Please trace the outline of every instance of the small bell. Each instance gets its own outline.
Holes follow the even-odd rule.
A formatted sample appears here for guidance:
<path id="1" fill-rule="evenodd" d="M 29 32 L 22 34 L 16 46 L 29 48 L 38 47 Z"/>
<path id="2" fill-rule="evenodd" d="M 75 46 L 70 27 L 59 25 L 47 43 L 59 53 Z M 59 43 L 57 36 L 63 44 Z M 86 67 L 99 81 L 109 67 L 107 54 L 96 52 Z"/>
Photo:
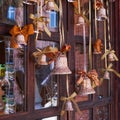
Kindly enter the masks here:
<path id="1" fill-rule="evenodd" d="M 111 53 L 109 54 L 108 55 L 108 61 L 115 61 L 115 58 L 113 54 Z"/>
<path id="2" fill-rule="evenodd" d="M 41 31 L 44 31 L 44 26 L 43 22 L 38 22 L 37 25 L 37 29 Z"/>
<path id="3" fill-rule="evenodd" d="M 103 7 L 99 9 L 98 12 L 97 20 L 100 21 L 104 21 L 102 20 L 107 19 L 106 13 L 106 9 Z"/>
<path id="4" fill-rule="evenodd" d="M 110 80 L 110 73 L 107 71 L 105 71 L 103 78 L 103 79 Z"/>
<path id="5" fill-rule="evenodd" d="M 65 110 L 68 111 L 73 111 L 72 102 L 69 100 L 68 100 L 65 105 Z"/>
<path id="6" fill-rule="evenodd" d="M 38 62 L 39 65 L 48 65 L 48 63 L 46 61 L 46 55 L 44 54 L 43 53 L 39 61 Z"/>
<path id="7" fill-rule="evenodd" d="M 81 88 L 79 92 L 79 95 L 83 96 L 87 95 L 96 93 L 94 92 L 96 91 L 92 88 L 90 79 L 87 77 L 85 77 L 82 84 L 81 83 Z"/>
<path id="8" fill-rule="evenodd" d="M 53 0 L 49 0 L 48 3 L 46 4 L 46 11 L 58 11 L 58 7 L 55 5 L 55 2 Z M 56 6 L 56 7 L 55 7 Z"/>
<path id="9" fill-rule="evenodd" d="M 24 35 L 20 34 L 18 34 L 15 38 L 16 41 L 18 45 L 27 45 L 27 43 L 25 41 Z"/>
<path id="10" fill-rule="evenodd" d="M 68 69 L 67 59 L 66 55 L 62 54 L 57 58 L 57 59 L 55 63 L 55 68 L 53 70 L 52 74 L 71 74 L 71 72 L 69 68 Z"/>
<path id="11" fill-rule="evenodd" d="M 78 21 L 79 22 L 75 25 L 79 25 L 77 26 L 84 24 L 85 22 L 84 18 L 81 16 L 79 16 Z"/>

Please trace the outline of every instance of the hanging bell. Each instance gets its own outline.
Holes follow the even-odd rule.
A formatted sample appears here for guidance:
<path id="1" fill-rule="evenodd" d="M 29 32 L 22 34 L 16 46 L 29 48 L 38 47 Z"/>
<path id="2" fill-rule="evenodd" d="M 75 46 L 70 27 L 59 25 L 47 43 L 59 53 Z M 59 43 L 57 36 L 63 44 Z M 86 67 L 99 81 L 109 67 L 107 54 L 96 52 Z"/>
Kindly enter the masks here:
<path id="1" fill-rule="evenodd" d="M 43 22 L 37 22 L 37 29 L 41 31 L 44 31 L 44 26 Z"/>
<path id="2" fill-rule="evenodd" d="M 60 55 L 57 59 L 55 63 L 55 68 L 53 70 L 52 74 L 71 74 L 71 72 L 69 68 L 68 69 L 67 59 L 66 55 L 62 54 L 60 54 Z"/>
<path id="3" fill-rule="evenodd" d="M 44 54 L 42 54 L 40 60 L 38 62 L 39 65 L 48 65 L 48 63 L 46 61 L 46 55 Z"/>
<path id="4" fill-rule="evenodd" d="M 57 6 L 53 0 L 49 0 L 47 4 L 46 5 L 46 11 L 49 11 L 47 12 L 52 11 L 58 11 L 58 7 Z"/>
<path id="5" fill-rule="evenodd" d="M 68 111 L 73 111 L 73 109 L 72 102 L 69 100 L 68 100 L 65 105 L 65 110 Z"/>
<path id="6" fill-rule="evenodd" d="M 97 20 L 100 21 L 104 21 L 102 20 L 107 19 L 106 13 L 106 9 L 103 7 L 99 9 L 98 12 Z"/>
<path id="7" fill-rule="evenodd" d="M 81 25 L 85 24 L 85 20 L 84 19 L 82 16 L 79 16 L 78 19 L 78 23 L 75 25 Z"/>
<path id="8" fill-rule="evenodd" d="M 27 45 L 26 41 L 25 40 L 24 35 L 20 34 L 18 34 L 15 38 L 16 41 L 19 46 L 22 45 Z"/>
<path id="9" fill-rule="evenodd" d="M 105 71 L 103 78 L 103 79 L 110 80 L 110 73 L 107 71 Z"/>
<path id="10" fill-rule="evenodd" d="M 79 92 L 79 95 L 83 96 L 87 95 L 96 93 L 94 92 L 96 91 L 92 88 L 90 79 L 87 77 L 85 77 L 82 84 L 81 83 L 81 88 Z"/>
<path id="11" fill-rule="evenodd" d="M 115 61 L 115 58 L 113 54 L 111 53 L 109 53 L 108 56 L 108 61 L 112 61 L 110 62 Z"/>

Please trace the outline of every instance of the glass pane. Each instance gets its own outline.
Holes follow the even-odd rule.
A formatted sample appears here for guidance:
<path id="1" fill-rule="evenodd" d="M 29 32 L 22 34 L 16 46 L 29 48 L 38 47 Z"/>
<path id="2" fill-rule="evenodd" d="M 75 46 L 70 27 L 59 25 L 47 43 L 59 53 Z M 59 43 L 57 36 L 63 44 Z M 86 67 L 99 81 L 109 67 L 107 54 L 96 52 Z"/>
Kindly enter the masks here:
<path id="1" fill-rule="evenodd" d="M 91 120 L 90 117 L 90 110 L 89 110 L 80 111 L 83 113 L 80 115 L 77 113 L 75 113 L 75 120 Z"/>
<path id="2" fill-rule="evenodd" d="M 22 0 L 0 0 L 0 22 L 2 23 L 13 24 L 17 23 L 19 25 L 23 25 L 23 5 Z"/>
<path id="3" fill-rule="evenodd" d="M 94 112 L 92 113 L 94 113 L 93 118 L 94 116 L 94 120 L 111 120 L 109 114 L 110 116 L 109 105 L 105 105 L 107 106 L 99 106 L 94 108 Z"/>
<path id="4" fill-rule="evenodd" d="M 24 56 L 23 58 L 24 50 L 22 49 L 16 49 L 10 48 L 10 37 L 4 37 L 4 39 L 1 39 L 0 42 L 0 47 L 2 44 L 2 52 L 0 52 L 0 57 L 2 57 L 2 59 L 0 61 L 0 113 L 1 115 L 6 114 L 10 114 L 18 112 L 24 111 L 24 103 L 25 105 L 24 98 L 24 89 L 25 85 L 24 76 Z"/>
<path id="5" fill-rule="evenodd" d="M 54 66 L 54 62 L 50 63 L 52 64 L 45 64 L 47 65 L 39 64 L 36 63 L 35 68 L 35 80 L 36 78 L 35 85 L 35 109 L 40 109 L 44 108 L 57 106 L 58 102 L 58 76 L 52 76 L 51 73 L 52 69 L 53 71 Z M 38 40 L 36 44 L 36 48 L 38 48 L 42 50 L 43 49 L 47 46 L 55 47 L 57 44 L 54 42 L 42 41 Z M 41 60 L 43 62 L 42 60 L 46 60 L 44 62 L 47 62 L 46 58 L 42 59 L 41 57 Z"/>

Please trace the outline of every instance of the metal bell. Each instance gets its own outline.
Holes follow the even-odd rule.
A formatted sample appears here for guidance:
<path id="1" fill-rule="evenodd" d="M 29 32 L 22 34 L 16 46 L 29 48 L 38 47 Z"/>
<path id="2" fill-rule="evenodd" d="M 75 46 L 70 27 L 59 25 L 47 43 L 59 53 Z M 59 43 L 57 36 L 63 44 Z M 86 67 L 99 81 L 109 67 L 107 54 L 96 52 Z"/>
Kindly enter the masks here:
<path id="1" fill-rule="evenodd" d="M 78 21 L 79 22 L 75 25 L 81 25 L 85 23 L 85 21 L 83 17 L 81 16 L 79 16 Z"/>
<path id="2" fill-rule="evenodd" d="M 46 55 L 44 54 L 43 53 L 39 61 L 38 62 L 39 65 L 48 65 L 48 63 L 46 61 Z"/>
<path id="3" fill-rule="evenodd" d="M 72 102 L 69 100 L 68 100 L 65 105 L 65 110 L 68 111 L 73 111 Z"/>
<path id="4" fill-rule="evenodd" d="M 110 80 L 110 73 L 107 71 L 105 71 L 103 78 L 103 79 Z"/>
<path id="5" fill-rule="evenodd" d="M 58 7 L 55 5 L 55 2 L 53 0 L 49 0 L 48 3 L 46 4 L 46 11 L 52 11 L 53 10 L 53 11 L 58 11 Z M 55 7 L 56 6 L 56 7 Z"/>
<path id="6" fill-rule="evenodd" d="M 57 59 L 55 63 L 55 68 L 53 70 L 52 74 L 71 74 L 71 72 L 69 68 L 68 69 L 67 59 L 66 55 L 62 54 L 60 54 L 60 55 Z"/>
<path id="7" fill-rule="evenodd" d="M 81 88 L 79 92 L 79 95 L 83 96 L 87 95 L 96 93 L 94 92 L 96 91 L 92 88 L 90 79 L 87 77 L 85 77 L 82 84 L 81 83 Z"/>
<path id="8" fill-rule="evenodd" d="M 108 53 L 108 61 L 115 61 L 115 59 L 114 55 L 110 53 L 109 55 Z"/>
<path id="9" fill-rule="evenodd" d="M 27 44 L 25 40 L 24 35 L 20 34 L 18 34 L 15 38 L 16 41 L 18 45 L 27 45 Z"/>
<path id="10" fill-rule="evenodd" d="M 98 12 L 97 20 L 100 21 L 105 20 L 103 19 L 107 19 L 106 13 L 106 9 L 103 7 L 99 9 Z"/>

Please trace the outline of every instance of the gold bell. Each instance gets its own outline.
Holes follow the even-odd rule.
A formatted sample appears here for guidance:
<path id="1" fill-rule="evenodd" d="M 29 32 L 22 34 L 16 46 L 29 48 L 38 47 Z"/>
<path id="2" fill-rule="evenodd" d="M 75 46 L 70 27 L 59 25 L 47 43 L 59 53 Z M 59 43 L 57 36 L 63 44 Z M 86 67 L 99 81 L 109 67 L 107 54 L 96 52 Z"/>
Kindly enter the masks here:
<path id="1" fill-rule="evenodd" d="M 81 16 L 79 16 L 78 19 L 78 23 L 75 25 L 81 25 L 85 23 L 85 21 L 83 17 Z"/>
<path id="2" fill-rule="evenodd" d="M 79 92 L 79 95 L 83 96 L 87 95 L 96 93 L 94 92 L 96 91 L 92 88 L 90 79 L 87 77 L 85 77 L 82 84 L 81 83 L 81 88 Z"/>
<path id="3" fill-rule="evenodd" d="M 60 54 L 60 55 L 57 59 L 55 63 L 55 68 L 53 70 L 52 74 L 71 74 L 71 72 L 69 68 L 68 69 L 67 59 L 66 55 L 62 54 Z"/>
<path id="4" fill-rule="evenodd" d="M 108 53 L 108 61 L 115 61 L 115 59 L 114 55 L 110 53 L 109 55 Z"/>
<path id="5" fill-rule="evenodd" d="M 110 73 L 107 71 L 105 71 L 103 78 L 103 79 L 110 80 Z"/>
<path id="6" fill-rule="evenodd" d="M 105 20 L 103 19 L 107 19 L 106 13 L 106 9 L 103 7 L 99 9 L 98 12 L 97 20 L 100 21 Z"/>
<path id="7" fill-rule="evenodd" d="M 42 54 L 40 60 L 38 62 L 39 65 L 48 65 L 48 63 L 46 61 L 46 55 L 44 54 Z"/>
<path id="8" fill-rule="evenodd" d="M 24 35 L 20 34 L 18 34 L 15 38 L 16 41 L 18 45 L 27 45 L 27 43 L 25 41 Z"/>
<path id="9" fill-rule="evenodd" d="M 68 111 L 73 111 L 72 102 L 69 100 L 68 100 L 65 105 L 65 110 Z"/>

